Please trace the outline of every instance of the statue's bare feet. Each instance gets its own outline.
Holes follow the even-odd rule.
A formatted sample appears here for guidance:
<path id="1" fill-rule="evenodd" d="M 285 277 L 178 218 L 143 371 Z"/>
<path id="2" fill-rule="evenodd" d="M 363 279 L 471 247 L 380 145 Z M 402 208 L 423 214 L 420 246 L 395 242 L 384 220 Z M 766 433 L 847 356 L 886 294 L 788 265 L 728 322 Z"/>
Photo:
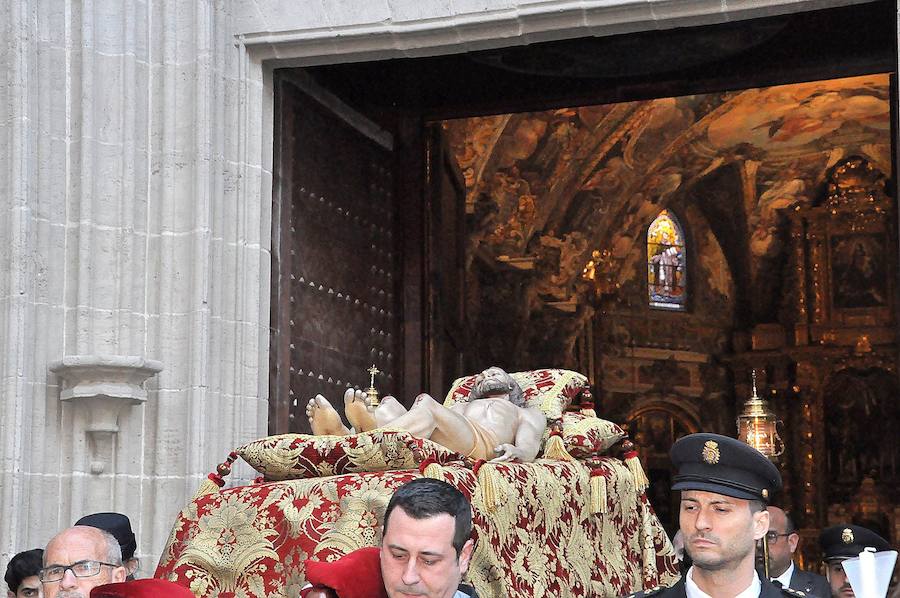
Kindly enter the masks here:
<path id="1" fill-rule="evenodd" d="M 366 393 L 360 390 L 348 389 L 344 395 L 344 406 L 345 414 L 348 420 L 357 432 L 366 432 L 379 427 L 368 403 Z"/>
<path id="2" fill-rule="evenodd" d="M 308 418 L 314 435 L 346 435 L 351 432 L 344 426 L 338 413 L 327 400 L 321 395 L 316 395 L 316 397 L 310 399 L 307 405 L 306 412 Z"/>
<path id="3" fill-rule="evenodd" d="M 407 409 L 393 396 L 387 394 L 380 402 L 379 406 L 375 408 L 373 414 L 379 427 L 385 427 L 393 421 L 406 413 Z"/>

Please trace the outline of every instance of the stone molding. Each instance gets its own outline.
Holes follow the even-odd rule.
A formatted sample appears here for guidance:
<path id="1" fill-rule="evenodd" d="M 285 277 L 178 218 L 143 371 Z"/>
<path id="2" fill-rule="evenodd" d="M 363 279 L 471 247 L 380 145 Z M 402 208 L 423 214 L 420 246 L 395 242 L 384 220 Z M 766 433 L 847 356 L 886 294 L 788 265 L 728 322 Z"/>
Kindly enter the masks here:
<path id="1" fill-rule="evenodd" d="M 871 0 L 557 0 L 484 1 L 447 3 L 441 0 L 400 0 L 373 2 L 364 10 L 347 11 L 347 6 L 338 0 L 324 0 L 321 14 L 311 15 L 307 7 L 285 5 L 276 19 L 267 19 L 258 12 L 235 15 L 235 38 L 240 45 L 251 48 L 259 60 L 293 61 L 296 65 L 403 57 L 416 57 L 472 51 L 588 36 L 607 36 L 639 31 L 703 25 L 863 3 Z"/>
<path id="2" fill-rule="evenodd" d="M 119 430 L 119 419 L 126 407 L 144 403 L 148 396 L 143 383 L 163 370 L 163 362 L 131 356 L 77 355 L 49 363 L 48 369 L 60 379 L 60 401 L 68 402 L 86 410 L 87 414 L 85 431 L 90 441 L 90 472 L 98 475 L 104 473 L 113 462 L 116 440 Z"/>

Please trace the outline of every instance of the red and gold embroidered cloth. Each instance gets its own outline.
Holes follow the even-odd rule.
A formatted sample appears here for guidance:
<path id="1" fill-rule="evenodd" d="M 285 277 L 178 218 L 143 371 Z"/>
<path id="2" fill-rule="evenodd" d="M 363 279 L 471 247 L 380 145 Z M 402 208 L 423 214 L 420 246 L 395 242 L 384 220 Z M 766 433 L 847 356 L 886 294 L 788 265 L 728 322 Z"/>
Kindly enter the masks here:
<path id="1" fill-rule="evenodd" d="M 632 475 L 618 459 L 595 456 L 590 463 L 541 459 L 531 464 L 485 464 L 476 473 L 464 463 L 429 466 L 428 473 L 452 483 L 472 499 L 477 547 L 467 579 L 483 597 L 584 596 L 620 596 L 641 588 L 671 583 L 677 578 L 672 548 L 643 494 L 637 495 Z M 330 560 L 361 547 L 379 545 L 382 515 L 394 488 L 420 475 L 418 468 L 277 481 L 229 489 L 196 499 L 180 513 L 155 575 L 189 586 L 196 596 L 230 598 L 296 597 L 305 583 L 306 560 Z M 591 474 L 604 477 L 601 513 L 590 512 Z"/>

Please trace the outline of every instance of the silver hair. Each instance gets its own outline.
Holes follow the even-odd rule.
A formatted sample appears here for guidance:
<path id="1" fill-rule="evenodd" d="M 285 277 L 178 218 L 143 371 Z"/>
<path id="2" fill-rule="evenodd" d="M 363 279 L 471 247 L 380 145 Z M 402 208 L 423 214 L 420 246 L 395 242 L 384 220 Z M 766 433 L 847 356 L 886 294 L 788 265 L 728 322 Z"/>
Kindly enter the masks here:
<path id="1" fill-rule="evenodd" d="M 98 528 L 106 543 L 107 553 L 106 562 L 117 565 L 122 565 L 123 563 L 122 552 L 121 547 L 117 539 L 110 533 L 104 530 Z"/>

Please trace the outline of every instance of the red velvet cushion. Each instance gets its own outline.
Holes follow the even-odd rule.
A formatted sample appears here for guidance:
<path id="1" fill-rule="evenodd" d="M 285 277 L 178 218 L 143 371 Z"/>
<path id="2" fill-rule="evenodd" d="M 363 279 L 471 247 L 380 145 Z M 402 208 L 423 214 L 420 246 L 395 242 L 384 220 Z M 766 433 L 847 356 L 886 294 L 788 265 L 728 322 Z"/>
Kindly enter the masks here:
<path id="1" fill-rule="evenodd" d="M 548 368 L 514 373 L 510 374 L 523 390 L 524 398 L 527 406 L 540 409 L 549 420 L 558 420 L 572 400 L 587 387 L 587 378 L 582 374 L 569 370 Z M 459 401 L 467 401 L 474 385 L 476 374 L 454 380 L 444 402 L 444 406 L 449 407 Z"/>
<path id="2" fill-rule="evenodd" d="M 236 453 L 268 480 L 284 480 L 322 477 L 351 473 L 410 470 L 415 469 L 425 460 L 431 459 L 441 464 L 463 461 L 465 457 L 429 440 L 417 438 L 406 432 L 377 429 L 369 432 L 344 436 L 318 436 L 298 434 L 288 434 L 266 437 L 249 443 L 236 449 Z"/>
<path id="3" fill-rule="evenodd" d="M 575 459 L 585 459 L 591 457 L 605 455 L 610 447 L 627 436 L 626 432 L 615 423 L 595 417 L 586 416 L 579 413 L 564 413 L 562 420 L 562 435 L 565 448 Z"/>
<path id="4" fill-rule="evenodd" d="M 308 581 L 315 586 L 331 588 L 336 592 L 339 598 L 387 598 L 387 594 L 384 588 L 380 566 L 380 549 L 376 547 L 368 547 L 353 551 L 334 561 L 329 562 L 311 561 L 306 561 L 306 572 Z"/>
<path id="5" fill-rule="evenodd" d="M 173 582 L 161 579 L 142 579 L 118 583 L 107 584 L 93 588 L 90 593 L 91 598 L 184 598 L 195 598 L 193 593 L 187 588 Z"/>

